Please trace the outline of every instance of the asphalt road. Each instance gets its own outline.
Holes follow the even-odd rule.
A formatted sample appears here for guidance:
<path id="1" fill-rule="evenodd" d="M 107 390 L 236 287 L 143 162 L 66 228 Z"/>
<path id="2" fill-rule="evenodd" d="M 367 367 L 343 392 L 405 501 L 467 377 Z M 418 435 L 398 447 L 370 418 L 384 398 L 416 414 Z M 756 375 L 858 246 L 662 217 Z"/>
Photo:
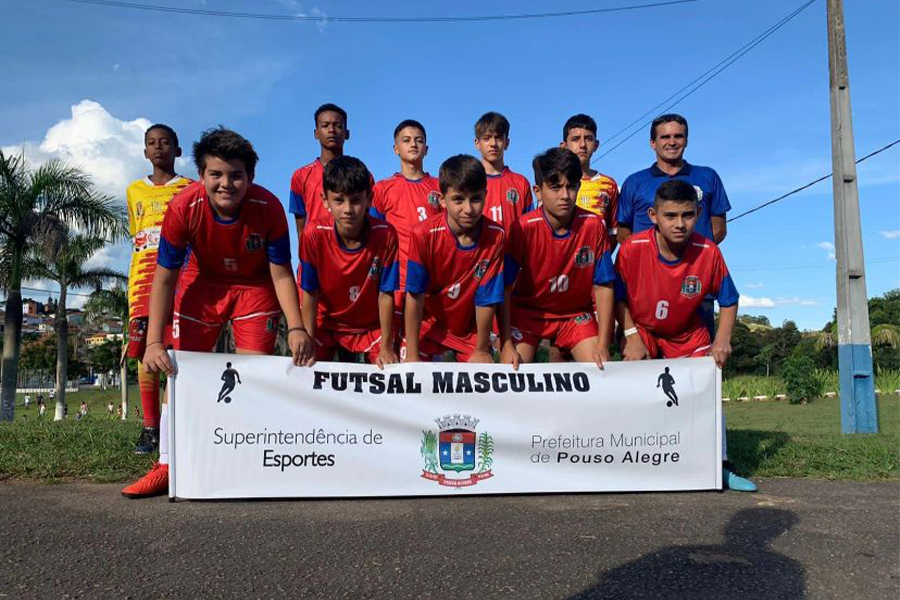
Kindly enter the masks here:
<path id="1" fill-rule="evenodd" d="M 761 493 L 600 494 L 332 501 L 170 502 L 163 498 L 131 502 L 120 497 L 117 485 L 66 484 L 62 485 L 0 483 L 0 598 L 242 598 L 470 598 L 611 599 L 654 598 L 752 599 L 806 598 L 875 599 L 900 598 L 900 482 L 869 484 L 782 479 L 761 481 Z"/>

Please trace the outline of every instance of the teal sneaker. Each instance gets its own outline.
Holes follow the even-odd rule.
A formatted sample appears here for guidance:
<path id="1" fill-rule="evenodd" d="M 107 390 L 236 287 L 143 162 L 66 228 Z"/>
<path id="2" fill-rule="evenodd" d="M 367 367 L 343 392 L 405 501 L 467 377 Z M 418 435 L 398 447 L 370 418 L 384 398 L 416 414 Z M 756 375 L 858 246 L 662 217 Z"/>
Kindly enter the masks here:
<path id="1" fill-rule="evenodd" d="M 740 476 L 735 473 L 731 464 L 727 461 L 723 463 L 723 481 L 725 489 L 729 489 L 734 491 L 747 492 L 756 492 L 758 489 L 756 485 L 750 480 Z"/>

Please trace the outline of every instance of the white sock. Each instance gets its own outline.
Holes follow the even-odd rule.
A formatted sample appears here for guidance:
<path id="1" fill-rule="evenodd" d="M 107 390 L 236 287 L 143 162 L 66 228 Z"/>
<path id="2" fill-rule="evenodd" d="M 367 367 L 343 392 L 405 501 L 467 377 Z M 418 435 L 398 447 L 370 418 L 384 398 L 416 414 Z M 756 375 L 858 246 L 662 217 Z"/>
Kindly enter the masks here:
<path id="1" fill-rule="evenodd" d="M 722 451 L 722 457 L 723 461 L 727 460 L 727 451 L 726 428 L 725 423 L 724 410 L 721 420 L 721 429 Z"/>
<path id="2" fill-rule="evenodd" d="M 168 404 L 164 402 L 161 406 L 160 421 L 159 446 L 159 464 L 168 465 L 169 461 L 169 449 L 168 444 L 169 440 L 168 423 Z"/>

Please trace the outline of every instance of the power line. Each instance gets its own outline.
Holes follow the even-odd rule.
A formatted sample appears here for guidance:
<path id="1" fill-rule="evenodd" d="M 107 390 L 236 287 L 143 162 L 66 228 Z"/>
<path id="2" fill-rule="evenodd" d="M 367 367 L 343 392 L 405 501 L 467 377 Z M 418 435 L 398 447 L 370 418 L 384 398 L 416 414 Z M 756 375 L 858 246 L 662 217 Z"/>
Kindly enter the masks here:
<path id="1" fill-rule="evenodd" d="M 647 116 L 665 113 L 694 93 L 789 22 L 814 3 L 817 0 L 809 0 L 739 48 L 702 74 L 669 96 L 608 138 L 599 146 L 602 147 L 630 129 L 636 124 L 641 123 L 639 127 L 604 153 L 592 159 L 591 165 L 609 154 L 652 123 L 652 119 L 642 122 Z M 670 104 L 660 112 L 656 112 L 659 108 L 689 88 L 692 88 L 682 96 Z"/>
<path id="2" fill-rule="evenodd" d="M 21 286 L 20 290 L 27 290 L 33 292 L 37 292 L 60 295 L 60 290 L 51 290 Z M 91 297 L 91 294 L 86 294 L 67 291 L 67 295 L 72 296 Z"/>
<path id="3" fill-rule="evenodd" d="M 810 187 L 831 177 L 834 173 L 830 173 L 797 188 L 785 194 L 744 212 L 728 220 L 729 223 L 760 210 L 765 207 L 769 206 Z M 857 160 L 856 165 L 874 156 L 883 152 L 900 143 L 900 138 L 883 147 Z"/>
<path id="4" fill-rule="evenodd" d="M 464 16 L 402 17 L 348 16 L 300 15 L 241 12 L 194 8 L 163 6 L 114 0 L 63 0 L 72 3 L 158 12 L 218 17 L 280 21 L 309 22 L 380 23 L 431 23 L 476 22 L 510 20 L 522 20 L 594 15 L 606 13 L 621 12 L 699 2 L 704 0 L 672 0 L 594 9 L 551 12 L 496 15 Z"/>
<path id="5" fill-rule="evenodd" d="M 796 270 L 823 267 L 834 268 L 834 262 L 824 262 L 821 261 L 813 263 L 805 263 L 792 265 L 772 267 L 768 266 L 764 267 L 729 267 L 728 271 L 771 271 Z M 886 257 L 882 258 L 870 259 L 864 261 L 868 265 L 889 263 L 900 262 L 900 257 Z"/>

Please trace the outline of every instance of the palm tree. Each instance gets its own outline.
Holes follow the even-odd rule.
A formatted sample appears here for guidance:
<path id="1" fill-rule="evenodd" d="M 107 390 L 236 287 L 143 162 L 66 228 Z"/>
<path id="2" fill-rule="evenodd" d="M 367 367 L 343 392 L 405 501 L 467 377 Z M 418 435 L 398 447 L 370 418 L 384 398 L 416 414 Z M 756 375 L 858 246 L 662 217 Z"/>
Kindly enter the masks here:
<path id="1" fill-rule="evenodd" d="M 110 289 L 96 289 L 90 296 L 84 307 L 85 319 L 88 324 L 97 325 L 111 315 L 121 319 L 123 324 L 127 324 L 129 313 L 127 289 L 124 285 L 116 284 Z M 127 336 L 123 334 L 122 353 L 120 364 L 122 419 L 126 419 L 128 412 L 128 388 L 127 379 L 128 362 L 125 356 L 128 341 Z"/>
<path id="2" fill-rule="evenodd" d="M 900 348 L 900 327 L 892 324 L 884 323 L 870 327 L 870 339 L 872 347 L 889 347 L 895 349 Z M 838 332 L 837 322 L 833 322 L 831 326 L 820 332 L 816 332 L 816 349 L 820 350 L 837 346 Z M 876 370 L 878 369 L 878 364 L 875 364 Z"/>
<path id="3" fill-rule="evenodd" d="M 69 327 L 66 306 L 68 288 L 101 287 L 104 281 L 110 280 L 127 281 L 127 277 L 113 270 L 100 267 L 88 268 L 86 264 L 94 254 L 106 245 L 107 241 L 101 238 L 84 236 L 80 234 L 67 233 L 60 249 L 51 256 L 44 256 L 40 250 L 34 248 L 26 259 L 27 271 L 37 278 L 52 280 L 60 286 L 60 290 L 54 322 L 57 338 L 56 395 L 57 403 L 55 420 L 62 420 L 64 415 L 66 387 L 68 372 L 68 339 Z"/>
<path id="4" fill-rule="evenodd" d="M 25 270 L 25 258 L 31 248 L 41 246 L 46 250 L 58 250 L 69 226 L 87 235 L 117 238 L 125 234 L 125 218 L 122 210 L 116 207 L 113 198 L 94 191 L 90 178 L 82 171 L 56 160 L 50 161 L 34 170 L 29 170 L 23 155 L 9 157 L 0 150 L 0 285 L 6 292 L 6 306 L 0 389 L 0 420 L 12 420 L 14 415 L 15 395 L 21 346 L 22 308 L 21 283 L 29 275 Z"/>

